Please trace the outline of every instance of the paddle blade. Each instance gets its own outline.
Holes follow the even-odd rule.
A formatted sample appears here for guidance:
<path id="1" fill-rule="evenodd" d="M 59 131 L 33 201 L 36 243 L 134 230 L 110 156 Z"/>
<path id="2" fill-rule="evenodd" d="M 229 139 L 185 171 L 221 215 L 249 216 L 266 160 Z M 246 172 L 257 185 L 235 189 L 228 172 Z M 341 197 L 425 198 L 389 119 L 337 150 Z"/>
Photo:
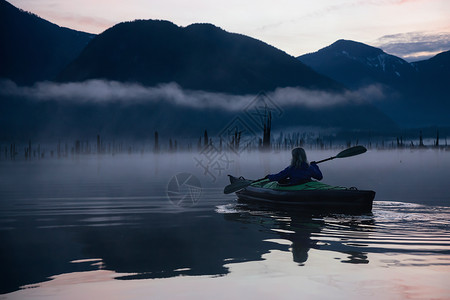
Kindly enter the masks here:
<path id="1" fill-rule="evenodd" d="M 363 146 L 355 146 L 353 147 L 352 147 L 342 151 L 336 155 L 336 158 L 340 158 L 349 157 L 361 154 L 366 152 L 368 150 Z"/>
<path id="2" fill-rule="evenodd" d="M 247 180 L 240 180 L 242 181 L 238 181 L 231 183 L 233 184 L 228 185 L 224 188 L 224 192 L 225 194 L 229 194 L 240 190 L 248 186 L 254 182 L 255 181 Z"/>

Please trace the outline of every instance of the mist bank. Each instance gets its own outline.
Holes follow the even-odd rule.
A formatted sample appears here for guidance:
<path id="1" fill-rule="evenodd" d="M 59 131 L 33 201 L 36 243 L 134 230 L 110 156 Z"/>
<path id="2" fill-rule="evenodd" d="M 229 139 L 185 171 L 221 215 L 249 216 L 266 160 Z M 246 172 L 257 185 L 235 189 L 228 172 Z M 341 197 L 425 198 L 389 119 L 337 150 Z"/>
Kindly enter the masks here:
<path id="1" fill-rule="evenodd" d="M 73 102 L 78 104 L 87 103 L 121 103 L 127 105 L 163 102 L 174 105 L 200 109 L 212 108 L 238 112 L 243 110 L 250 102 L 256 98 L 258 94 L 250 94 L 238 95 L 222 93 L 217 93 L 199 90 L 187 90 L 180 87 L 177 83 L 173 82 L 150 87 L 138 83 L 113 81 L 96 79 L 80 82 L 59 83 L 48 81 L 39 82 L 31 86 L 21 86 L 9 80 L 0 80 L 0 95 L 5 96 L 27 98 L 31 100 L 42 101 Z M 383 86 L 379 85 L 367 85 L 355 91 L 333 92 L 318 90 L 314 90 L 298 87 L 290 87 L 278 88 L 264 95 L 279 106 L 284 107 L 293 106 L 311 108 L 322 108 L 350 104 L 369 104 L 375 102 L 382 101 L 386 98 Z"/>
<path id="2" fill-rule="evenodd" d="M 206 129 L 213 135 L 227 129 L 236 118 L 247 125 L 252 134 L 262 134 L 261 114 L 272 111 L 272 129 L 281 131 L 287 128 L 307 127 L 328 128 L 335 130 L 366 130 L 383 131 L 397 128 L 395 123 L 374 107 L 371 103 L 384 100 L 383 88 L 379 86 L 369 86 L 353 92 L 329 92 L 292 87 L 277 89 L 271 92 L 255 94 L 235 95 L 208 92 L 199 90 L 186 90 L 174 83 L 148 87 L 135 83 L 126 83 L 102 80 L 90 80 L 78 83 L 66 83 L 40 82 L 31 86 L 20 86 L 11 81 L 0 81 L 0 125 L 3 129 L 0 138 L 6 140 L 37 138 L 60 138 L 65 137 L 84 138 L 95 137 L 98 133 L 105 137 L 150 138 L 156 130 L 164 136 L 179 137 L 198 137 Z"/>

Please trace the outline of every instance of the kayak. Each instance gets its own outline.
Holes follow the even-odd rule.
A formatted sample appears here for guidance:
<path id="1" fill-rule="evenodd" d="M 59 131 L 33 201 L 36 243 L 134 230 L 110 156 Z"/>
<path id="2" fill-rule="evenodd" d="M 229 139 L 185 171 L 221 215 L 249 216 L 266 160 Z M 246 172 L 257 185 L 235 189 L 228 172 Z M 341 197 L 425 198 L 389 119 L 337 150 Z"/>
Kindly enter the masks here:
<path id="1" fill-rule="evenodd" d="M 353 187 L 349 188 L 329 185 L 316 181 L 311 181 L 303 184 L 286 186 L 282 185 L 275 181 L 269 182 L 267 179 L 253 183 L 242 189 L 236 192 L 239 202 L 266 204 L 281 206 L 293 206 L 309 210 L 317 210 L 340 213 L 341 212 L 351 212 L 370 213 L 372 210 L 373 200 L 375 196 L 375 192 L 370 190 L 359 190 Z M 241 181 L 243 185 L 252 181 L 241 177 L 239 178 L 229 175 L 231 184 L 236 184 Z"/>

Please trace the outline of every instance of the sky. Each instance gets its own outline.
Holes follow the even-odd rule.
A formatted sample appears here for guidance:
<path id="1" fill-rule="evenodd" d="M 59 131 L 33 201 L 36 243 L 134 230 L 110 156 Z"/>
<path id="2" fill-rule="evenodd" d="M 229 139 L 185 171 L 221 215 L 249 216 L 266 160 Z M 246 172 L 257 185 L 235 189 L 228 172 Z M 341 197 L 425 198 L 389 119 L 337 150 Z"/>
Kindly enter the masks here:
<path id="1" fill-rule="evenodd" d="M 443 51 L 450 50 L 450 0 L 444 0 L 276 0 L 230 0 L 224 1 L 208 0 L 72 0 L 8 0 L 17 7 L 29 11 L 45 19 L 64 27 L 97 34 L 118 23 L 138 19 L 161 19 L 168 20 L 180 26 L 185 26 L 195 23 L 211 23 L 227 31 L 244 34 L 268 43 L 294 56 L 314 52 L 340 39 L 354 40 L 381 48 L 390 54 L 399 56 L 409 61 L 425 59 Z"/>

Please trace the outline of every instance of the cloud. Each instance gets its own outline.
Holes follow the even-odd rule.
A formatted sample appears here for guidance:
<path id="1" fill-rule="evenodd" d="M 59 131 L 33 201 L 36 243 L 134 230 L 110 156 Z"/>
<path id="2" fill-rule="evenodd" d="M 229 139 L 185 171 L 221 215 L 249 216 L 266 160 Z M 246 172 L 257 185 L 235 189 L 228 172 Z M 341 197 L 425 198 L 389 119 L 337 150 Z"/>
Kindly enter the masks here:
<path id="1" fill-rule="evenodd" d="M 349 104 L 357 104 L 370 103 L 383 100 L 385 96 L 383 87 L 380 85 L 370 85 L 355 91 L 348 91 L 341 93 L 335 93 L 318 90 L 310 90 L 299 88 L 295 88 L 289 87 L 276 89 L 274 92 L 269 94 L 274 101 L 281 106 L 305 106 L 311 108 L 319 108 Z"/>
<path id="2" fill-rule="evenodd" d="M 11 81 L 0 81 L 0 94 L 7 96 L 16 96 L 34 99 L 38 101 L 53 101 L 87 103 L 100 103 L 119 102 L 125 105 L 130 105 L 138 103 L 151 103 L 166 102 L 174 104 L 196 108 L 203 108 L 214 107 L 232 110 L 240 108 L 242 102 L 250 101 L 251 96 L 238 96 L 219 93 L 214 93 L 203 91 L 195 91 L 183 90 L 180 86 L 175 83 L 162 84 L 154 87 L 149 87 L 134 83 L 124 83 L 115 81 L 99 80 L 90 80 L 82 82 L 56 83 L 52 82 L 39 82 L 32 86 L 19 86 Z"/>
<path id="3" fill-rule="evenodd" d="M 185 90 L 175 83 L 162 84 L 154 87 L 149 87 L 134 83 L 124 83 L 115 81 L 97 80 L 90 80 L 83 82 L 57 83 L 51 82 L 39 82 L 32 86 L 19 86 L 10 80 L 2 80 L 0 84 L 0 95 L 24 97 L 38 101 L 52 101 L 84 103 L 95 103 L 100 104 L 105 103 L 118 102 L 124 105 L 132 105 L 138 103 L 166 103 L 198 109 L 218 109 L 230 111 L 237 111 L 241 110 L 255 99 L 256 95 L 233 95 L 194 90 Z M 378 85 L 370 85 L 357 91 L 335 92 L 329 92 L 291 87 L 279 88 L 266 95 L 280 107 L 299 106 L 311 108 L 320 108 L 338 105 L 368 103 L 382 100 L 385 96 L 383 87 Z"/>
<path id="4" fill-rule="evenodd" d="M 386 52 L 403 58 L 408 61 L 415 61 L 427 59 L 441 52 L 450 50 L 450 32 L 409 32 L 407 33 L 402 33 L 384 36 L 376 40 L 373 44 L 374 45 L 381 48 Z"/>

